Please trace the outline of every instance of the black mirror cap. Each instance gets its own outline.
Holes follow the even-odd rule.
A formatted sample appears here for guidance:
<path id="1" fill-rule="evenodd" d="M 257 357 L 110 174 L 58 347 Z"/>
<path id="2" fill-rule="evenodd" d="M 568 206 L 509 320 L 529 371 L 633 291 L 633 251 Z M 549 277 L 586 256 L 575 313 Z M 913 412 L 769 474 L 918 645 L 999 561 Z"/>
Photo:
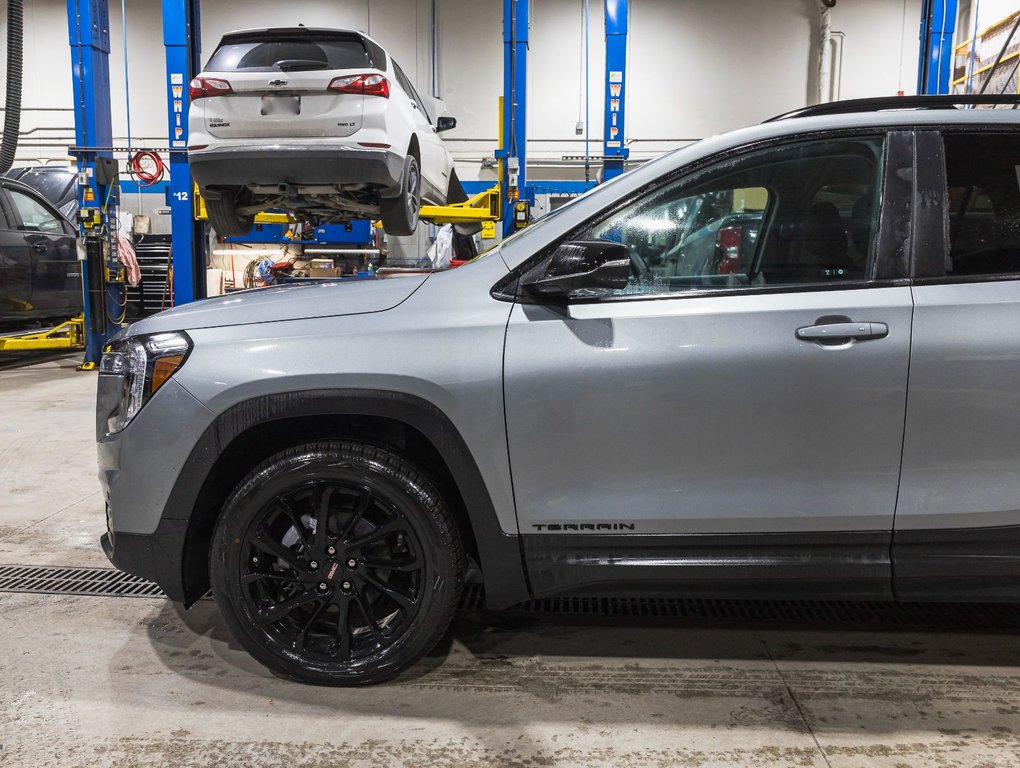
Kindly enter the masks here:
<path id="1" fill-rule="evenodd" d="M 542 277 L 524 284 L 523 288 L 531 295 L 536 297 L 581 298 L 596 297 L 609 291 L 624 289 L 628 284 L 631 268 L 630 253 L 626 246 L 616 242 L 601 240 L 578 240 L 561 243 L 553 254 Z"/>
<path id="2" fill-rule="evenodd" d="M 442 116 L 437 118 L 436 125 L 436 132 L 442 132 L 453 129 L 457 126 L 457 122 L 456 118 L 449 116 Z"/>

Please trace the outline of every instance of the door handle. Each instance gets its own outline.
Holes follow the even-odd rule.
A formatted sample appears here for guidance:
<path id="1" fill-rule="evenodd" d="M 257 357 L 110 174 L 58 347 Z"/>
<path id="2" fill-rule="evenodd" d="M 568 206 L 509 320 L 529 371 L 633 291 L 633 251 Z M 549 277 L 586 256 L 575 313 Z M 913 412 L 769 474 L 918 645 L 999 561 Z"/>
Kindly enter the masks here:
<path id="1" fill-rule="evenodd" d="M 888 327 L 885 323 L 873 322 L 842 322 L 809 326 L 798 328 L 796 332 L 797 338 L 806 341 L 838 341 L 863 340 L 883 338 L 888 335 Z"/>
<path id="2" fill-rule="evenodd" d="M 49 247 L 48 243 L 42 242 L 37 242 L 32 245 L 33 250 L 40 253 L 45 253 Z"/>

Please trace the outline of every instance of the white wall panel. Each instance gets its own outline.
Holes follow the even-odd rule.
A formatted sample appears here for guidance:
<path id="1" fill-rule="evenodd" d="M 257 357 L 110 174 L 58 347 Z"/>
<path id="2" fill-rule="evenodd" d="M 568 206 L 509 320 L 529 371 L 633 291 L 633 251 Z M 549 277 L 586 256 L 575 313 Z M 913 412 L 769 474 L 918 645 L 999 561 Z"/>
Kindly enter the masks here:
<path id="1" fill-rule="evenodd" d="M 694 139 L 757 121 L 815 100 L 819 26 L 816 0 L 632 0 L 626 136 L 636 157 L 653 154 Z M 480 161 L 495 148 L 498 98 L 502 89 L 502 2 L 498 0 L 437 0 L 437 81 L 439 93 L 460 125 L 447 135 L 463 179 L 492 176 L 481 172 Z M 349 2 L 249 0 L 245 3 L 205 0 L 202 19 L 203 60 L 209 57 L 222 32 L 245 27 L 297 24 L 355 28 L 369 33 L 388 49 L 416 80 L 422 94 L 432 91 L 431 0 L 353 0 Z M 582 40 L 582 0 L 533 0 L 528 85 L 528 155 L 535 160 L 532 178 L 576 177 L 579 170 L 558 171 L 551 166 L 563 155 L 583 152 L 583 138 L 575 134 L 583 91 Z M 833 29 L 845 33 L 841 88 L 843 98 L 914 92 L 920 0 L 841 0 L 831 15 Z M 132 128 L 136 140 L 165 144 L 166 116 L 160 0 L 127 0 Z M 72 95 L 65 1 L 31 0 L 26 10 L 25 108 L 70 108 Z M 589 129 L 596 155 L 602 132 L 604 37 L 602 0 L 590 0 Z M 115 136 L 126 137 L 120 3 L 111 1 L 111 67 Z M 64 128 L 63 132 L 37 132 L 30 137 L 59 136 L 56 145 L 71 137 L 70 112 L 25 112 L 23 128 Z M 61 149 L 26 149 L 22 158 L 63 157 Z"/>

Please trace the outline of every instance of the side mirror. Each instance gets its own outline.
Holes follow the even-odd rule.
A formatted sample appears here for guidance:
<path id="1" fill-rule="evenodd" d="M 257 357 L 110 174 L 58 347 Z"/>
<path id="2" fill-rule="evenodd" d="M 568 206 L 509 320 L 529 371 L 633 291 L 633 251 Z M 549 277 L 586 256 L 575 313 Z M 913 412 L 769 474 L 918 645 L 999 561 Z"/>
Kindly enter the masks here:
<path id="1" fill-rule="evenodd" d="M 455 128 L 457 124 L 456 118 L 449 116 L 442 116 L 437 118 L 435 131 L 438 133 L 443 132 Z"/>
<path id="2" fill-rule="evenodd" d="M 565 298 L 573 296 L 597 296 L 603 292 L 622 289 L 627 286 L 631 269 L 630 253 L 626 246 L 616 242 L 601 240 L 588 240 L 563 243 L 556 249 L 543 275 L 525 282 L 523 288 L 532 296 L 550 298 Z"/>

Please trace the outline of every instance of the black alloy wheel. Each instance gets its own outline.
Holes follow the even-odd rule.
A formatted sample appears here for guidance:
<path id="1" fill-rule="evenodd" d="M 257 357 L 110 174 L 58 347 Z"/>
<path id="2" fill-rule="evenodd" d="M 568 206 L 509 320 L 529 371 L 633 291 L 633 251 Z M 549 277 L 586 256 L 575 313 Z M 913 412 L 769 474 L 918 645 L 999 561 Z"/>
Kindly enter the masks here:
<path id="1" fill-rule="evenodd" d="M 349 442 L 326 442 L 292 448 L 267 460 L 240 484 L 225 507 L 217 530 L 210 568 L 215 595 L 236 637 L 257 659 L 281 676 L 306 682 L 339 685 L 377 682 L 392 677 L 432 648 L 449 625 L 459 596 L 465 561 L 455 522 L 429 479 L 404 458 L 384 448 Z"/>

